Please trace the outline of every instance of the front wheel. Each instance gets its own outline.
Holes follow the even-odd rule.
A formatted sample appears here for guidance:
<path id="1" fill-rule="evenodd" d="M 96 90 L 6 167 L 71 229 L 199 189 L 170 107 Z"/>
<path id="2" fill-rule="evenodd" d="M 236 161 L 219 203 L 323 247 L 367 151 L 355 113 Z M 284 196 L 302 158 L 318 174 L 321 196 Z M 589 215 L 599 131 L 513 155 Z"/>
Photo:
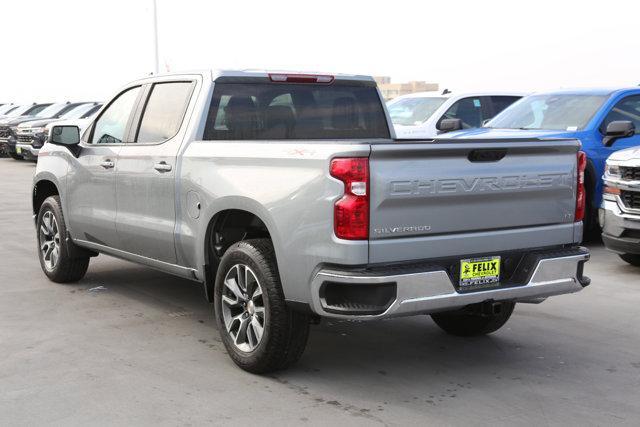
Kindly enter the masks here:
<path id="1" fill-rule="evenodd" d="M 227 250 L 221 260 L 216 277 L 214 300 L 215 316 L 220 335 L 230 357 L 240 368 L 253 373 L 265 373 L 285 368 L 293 364 L 301 357 L 306 345 L 309 328 L 309 319 L 307 315 L 292 311 L 286 306 L 282 290 L 273 247 L 269 239 L 252 239 L 236 243 Z"/>
<path id="2" fill-rule="evenodd" d="M 67 283 L 77 281 L 84 277 L 89 265 L 89 256 L 74 256 L 73 243 L 68 238 L 59 196 L 51 196 L 44 201 L 40 208 L 37 220 L 38 254 L 42 270 L 50 280 L 60 283 Z"/>
<path id="3" fill-rule="evenodd" d="M 456 311 L 440 313 L 431 315 L 432 318 L 437 325 L 449 334 L 459 336 L 475 336 L 488 334 L 496 331 L 502 327 L 509 319 L 513 312 L 515 306 L 515 302 L 503 302 L 492 305 L 489 313 L 483 313 L 482 304 L 476 304 L 469 306 L 464 309 Z"/>
<path id="4" fill-rule="evenodd" d="M 640 254 L 623 254 L 619 255 L 621 259 L 630 264 L 634 266 L 636 266 L 640 267 Z"/>

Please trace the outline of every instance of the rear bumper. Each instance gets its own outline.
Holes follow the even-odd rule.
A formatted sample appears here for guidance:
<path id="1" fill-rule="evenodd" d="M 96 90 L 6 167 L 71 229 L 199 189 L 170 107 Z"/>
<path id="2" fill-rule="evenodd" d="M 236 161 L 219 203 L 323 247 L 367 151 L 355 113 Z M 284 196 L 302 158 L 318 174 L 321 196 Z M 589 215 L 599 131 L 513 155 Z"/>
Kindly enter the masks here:
<path id="1" fill-rule="evenodd" d="M 448 271 L 435 265 L 425 264 L 408 268 L 395 266 L 380 270 L 341 271 L 334 269 L 320 269 L 312 280 L 312 310 L 322 316 L 348 319 L 367 320 L 419 314 L 426 314 L 457 309 L 467 305 L 489 301 L 498 301 L 509 300 L 521 302 L 537 302 L 550 296 L 572 293 L 579 291 L 589 284 L 589 279 L 583 276 L 583 265 L 589 258 L 589 251 L 582 247 L 537 252 L 535 260 L 525 269 L 524 280 L 520 283 L 513 283 L 508 286 L 469 292 L 458 291 Z M 331 306 L 327 301 L 325 288 L 330 285 L 336 288 L 343 284 L 347 287 L 362 286 L 382 295 L 392 286 L 396 292 L 385 302 L 383 296 L 378 310 L 367 309 L 356 300 L 342 307 Z"/>

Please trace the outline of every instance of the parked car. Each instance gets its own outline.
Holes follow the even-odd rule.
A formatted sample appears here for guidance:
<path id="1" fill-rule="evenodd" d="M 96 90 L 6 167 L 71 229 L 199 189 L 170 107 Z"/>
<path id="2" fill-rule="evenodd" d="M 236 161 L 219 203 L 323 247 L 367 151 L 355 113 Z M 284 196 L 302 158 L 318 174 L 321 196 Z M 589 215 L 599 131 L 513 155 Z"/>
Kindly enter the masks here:
<path id="1" fill-rule="evenodd" d="M 547 138 L 575 138 L 581 142 L 583 151 L 587 154 L 587 166 L 585 178 L 587 197 L 587 213 L 585 217 L 585 223 L 587 230 L 594 232 L 598 229 L 597 209 L 602 201 L 602 178 L 606 160 L 613 152 L 626 148 L 640 145 L 640 136 L 638 132 L 612 140 L 607 127 L 614 121 L 624 121 L 640 130 L 640 87 L 620 89 L 588 89 L 566 90 L 534 94 L 526 97 L 509 107 L 489 122 L 484 128 L 453 133 L 451 138 L 487 138 L 508 139 L 516 137 Z"/>
<path id="2" fill-rule="evenodd" d="M 16 153 L 27 160 L 36 160 L 39 150 L 47 139 L 50 125 L 54 123 L 71 121 L 77 125 L 81 125 L 83 120 L 87 120 L 95 114 L 101 107 L 103 103 L 91 102 L 79 104 L 58 117 L 30 121 L 22 123 L 17 126 L 16 134 L 17 138 L 16 147 Z"/>
<path id="3" fill-rule="evenodd" d="M 484 122 L 491 118 L 522 97 L 524 93 L 499 92 L 454 94 L 445 90 L 440 94 L 429 92 L 416 93 L 398 97 L 388 102 L 387 107 L 398 138 L 411 139 L 433 138 L 444 133 L 456 130 L 481 127 Z M 445 123 L 456 123 L 456 126 L 446 128 L 442 126 L 446 119 L 459 119 L 459 121 Z"/>
<path id="4" fill-rule="evenodd" d="M 4 104 L 0 106 L 0 118 L 2 117 L 11 111 L 19 107 L 18 106 L 18 105 L 11 103 L 7 103 L 9 104 Z"/>
<path id="5" fill-rule="evenodd" d="M 59 118 L 66 113 L 82 103 L 73 103 L 67 102 L 63 103 L 50 104 L 36 113 L 31 112 L 34 115 L 24 115 L 11 119 L 6 119 L 0 122 L 0 143 L 4 144 L 9 155 L 16 160 L 23 160 L 22 154 L 17 152 L 16 147 L 18 126 L 24 123 L 46 119 L 54 119 Z"/>
<path id="6" fill-rule="evenodd" d="M 584 158 L 575 139 L 489 139 L 461 144 L 459 140 L 415 141 L 406 144 L 396 140 L 374 80 L 366 76 L 207 71 L 145 78 L 125 86 L 99 113 L 82 137 L 77 127 L 53 125 L 49 142 L 40 151 L 32 192 L 39 258 L 44 274 L 56 283 L 78 281 L 86 274 L 90 258 L 100 253 L 113 255 L 201 283 L 214 311 L 221 338 L 235 364 L 251 372 L 266 372 L 287 367 L 300 357 L 306 345 L 310 321 L 328 317 L 355 321 L 428 314 L 448 333 L 465 336 L 493 333 L 507 322 L 517 302 L 540 302 L 546 297 L 579 291 L 590 282 L 582 273 L 590 252 L 578 245 L 582 231 Z"/>
<path id="7" fill-rule="evenodd" d="M 607 161 L 604 176 L 604 194 L 602 204 L 599 213 L 599 221 L 603 231 L 602 238 L 606 247 L 615 252 L 625 261 L 635 266 L 640 266 L 640 147 L 636 147 L 618 151 L 612 154 Z"/>
<path id="8" fill-rule="evenodd" d="M 0 117 L 0 156 L 5 157 L 10 156 L 9 142 L 15 139 L 10 123 L 17 120 L 28 118 L 40 112 L 52 104 L 33 104 L 20 106 L 4 113 L 6 114 Z"/>

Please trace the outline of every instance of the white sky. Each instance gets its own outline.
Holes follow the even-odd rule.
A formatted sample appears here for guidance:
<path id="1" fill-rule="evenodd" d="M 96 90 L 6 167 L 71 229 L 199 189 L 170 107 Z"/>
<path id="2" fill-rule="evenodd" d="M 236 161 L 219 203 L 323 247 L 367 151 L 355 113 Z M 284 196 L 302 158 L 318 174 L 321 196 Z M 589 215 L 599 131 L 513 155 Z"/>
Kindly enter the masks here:
<path id="1" fill-rule="evenodd" d="M 161 68 L 173 71 L 207 68 L 257 68 L 339 72 L 392 76 L 394 81 L 425 80 L 456 91 L 501 89 L 534 91 L 564 87 L 636 85 L 640 83 L 640 0 L 587 1 L 539 0 L 428 1 L 272 0 L 254 1 L 158 0 L 158 16 Z M 2 3 L 0 74 L 0 102 L 60 101 L 65 100 L 107 100 L 121 85 L 153 71 L 151 0 L 37 0 L 11 0 Z"/>

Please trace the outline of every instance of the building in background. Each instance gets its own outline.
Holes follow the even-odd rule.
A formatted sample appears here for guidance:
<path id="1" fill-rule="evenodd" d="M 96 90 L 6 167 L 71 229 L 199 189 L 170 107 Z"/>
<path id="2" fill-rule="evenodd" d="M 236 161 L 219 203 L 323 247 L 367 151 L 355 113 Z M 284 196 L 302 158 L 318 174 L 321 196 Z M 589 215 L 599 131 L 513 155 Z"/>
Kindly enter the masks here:
<path id="1" fill-rule="evenodd" d="M 403 83 L 391 83 L 391 77 L 385 76 L 374 77 L 385 100 L 389 100 L 399 96 L 417 92 L 439 91 L 439 83 L 430 83 L 423 81 L 411 81 Z"/>

